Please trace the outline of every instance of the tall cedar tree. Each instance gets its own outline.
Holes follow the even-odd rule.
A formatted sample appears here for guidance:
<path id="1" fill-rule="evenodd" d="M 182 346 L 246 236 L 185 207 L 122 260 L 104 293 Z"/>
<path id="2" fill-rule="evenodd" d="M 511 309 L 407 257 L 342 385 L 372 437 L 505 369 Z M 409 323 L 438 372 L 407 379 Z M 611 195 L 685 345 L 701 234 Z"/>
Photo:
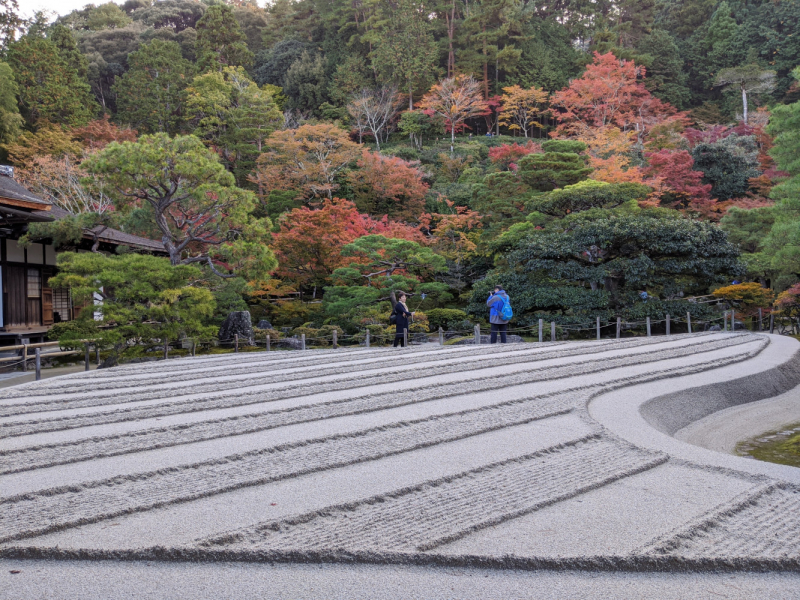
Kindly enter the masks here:
<path id="1" fill-rule="evenodd" d="M 227 66 L 238 66 L 249 67 L 253 62 L 253 54 L 246 45 L 246 37 L 243 33 L 231 7 L 222 3 L 209 7 L 203 16 L 197 23 L 197 39 L 196 43 L 197 65 L 199 71 L 220 70 Z"/>

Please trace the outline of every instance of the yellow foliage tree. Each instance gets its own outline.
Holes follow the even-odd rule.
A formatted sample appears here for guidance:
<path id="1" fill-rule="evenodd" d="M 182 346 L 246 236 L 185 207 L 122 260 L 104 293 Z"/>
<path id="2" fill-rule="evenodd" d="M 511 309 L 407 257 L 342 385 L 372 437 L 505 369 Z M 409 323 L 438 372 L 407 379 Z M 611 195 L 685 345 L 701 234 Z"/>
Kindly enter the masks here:
<path id="1" fill-rule="evenodd" d="M 716 297 L 740 304 L 743 314 L 748 315 L 754 314 L 758 308 L 765 308 L 771 306 L 774 296 L 773 291 L 763 287 L 759 282 L 750 282 L 727 286 L 717 289 L 712 293 Z"/>
<path id="2" fill-rule="evenodd" d="M 505 93 L 502 97 L 502 110 L 499 117 L 499 123 L 513 130 L 521 130 L 527 138 L 532 127 L 543 127 L 536 119 L 541 114 L 547 110 L 545 106 L 550 95 L 544 90 L 534 86 L 528 89 L 515 85 L 502 88 Z"/>

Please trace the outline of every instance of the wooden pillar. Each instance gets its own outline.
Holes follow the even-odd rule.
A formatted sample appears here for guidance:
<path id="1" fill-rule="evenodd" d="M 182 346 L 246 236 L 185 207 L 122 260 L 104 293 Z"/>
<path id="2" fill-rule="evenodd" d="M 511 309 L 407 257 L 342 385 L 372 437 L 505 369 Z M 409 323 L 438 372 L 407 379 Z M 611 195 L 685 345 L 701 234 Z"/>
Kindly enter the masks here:
<path id="1" fill-rule="evenodd" d="M 543 341 L 543 328 L 544 320 L 540 318 L 538 322 L 539 323 L 538 327 L 539 331 L 539 342 L 542 343 Z"/>
<path id="2" fill-rule="evenodd" d="M 301 333 L 301 348 L 302 350 L 306 350 L 306 340 L 304 332 L 302 335 Z"/>
<path id="3" fill-rule="evenodd" d="M 27 344 L 23 345 L 22 360 L 22 368 L 23 372 L 27 372 L 28 349 L 28 348 Z"/>
<path id="4" fill-rule="evenodd" d="M 646 319 L 647 337 L 651 337 L 651 321 L 649 315 Z"/>
<path id="5" fill-rule="evenodd" d="M 774 332 L 774 314 L 771 313 L 770 316 L 770 321 L 769 330 L 770 334 L 773 334 Z"/>
<path id="6" fill-rule="evenodd" d="M 728 311 L 724 311 L 723 318 L 723 331 L 727 332 L 728 330 Z"/>
<path id="7" fill-rule="evenodd" d="M 621 317 L 617 317 L 616 328 L 616 339 L 619 340 L 621 336 Z"/>
<path id="8" fill-rule="evenodd" d="M 195 339 L 193 337 L 192 342 L 191 351 L 191 355 L 192 357 L 196 356 L 196 349 L 197 343 Z"/>
<path id="9" fill-rule="evenodd" d="M 407 327 L 404 331 L 403 336 L 404 334 L 404 347 L 408 348 L 409 346 L 409 339 L 408 330 Z"/>
<path id="10" fill-rule="evenodd" d="M 440 346 L 444 346 L 444 335 L 443 328 L 440 326 L 438 329 L 439 338 L 439 342 Z"/>
<path id="11" fill-rule="evenodd" d="M 688 311 L 687 313 L 687 329 L 689 334 L 693 333 L 692 332 L 691 317 L 691 315 Z"/>
<path id="12" fill-rule="evenodd" d="M 600 317 L 596 317 L 596 337 L 598 341 L 601 339 L 601 332 Z"/>
<path id="13" fill-rule="evenodd" d="M 762 308 L 758 308 L 758 332 L 763 331 L 763 317 Z"/>
<path id="14" fill-rule="evenodd" d="M 556 326 L 555 322 L 551 322 L 551 342 L 555 342 L 556 340 Z"/>
<path id="15" fill-rule="evenodd" d="M 97 367 L 101 364 L 100 355 L 100 348 L 99 343 L 96 343 L 95 346 L 96 362 Z M 165 346 L 165 358 L 167 357 L 168 347 L 168 341 Z"/>
<path id="16" fill-rule="evenodd" d="M 671 334 L 670 329 L 671 323 L 670 316 L 668 313 L 666 316 L 666 335 L 668 336 Z"/>
<path id="17" fill-rule="evenodd" d="M 234 336 L 234 352 L 237 353 L 238 353 L 239 349 L 239 337 L 237 332 Z"/>
<path id="18" fill-rule="evenodd" d="M 267 334 L 266 337 L 266 350 L 269 351 L 271 350 L 271 338 L 269 334 Z"/>
<path id="19" fill-rule="evenodd" d="M 371 343 L 370 336 L 370 330 L 368 329 L 366 329 L 365 341 L 365 345 L 368 349 L 370 346 L 370 341 Z"/>
<path id="20" fill-rule="evenodd" d="M 475 325 L 474 330 L 474 334 L 475 344 L 478 345 L 481 343 L 480 325 Z"/>
<path id="21" fill-rule="evenodd" d="M 338 333 L 336 329 L 334 329 L 333 332 L 332 342 L 333 344 L 333 348 L 336 349 L 338 348 Z"/>
<path id="22" fill-rule="evenodd" d="M 41 352 L 40 348 L 35 348 L 35 380 L 37 381 L 41 379 Z"/>
<path id="23" fill-rule="evenodd" d="M 86 342 L 85 347 L 85 371 L 89 371 L 90 369 L 90 344 Z"/>

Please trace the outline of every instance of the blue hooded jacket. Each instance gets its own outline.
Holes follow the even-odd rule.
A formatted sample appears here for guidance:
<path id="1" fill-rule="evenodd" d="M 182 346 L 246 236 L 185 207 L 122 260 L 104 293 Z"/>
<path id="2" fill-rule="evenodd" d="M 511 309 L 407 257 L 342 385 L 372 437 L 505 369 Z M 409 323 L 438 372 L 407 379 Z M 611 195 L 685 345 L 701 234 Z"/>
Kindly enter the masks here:
<path id="1" fill-rule="evenodd" d="M 500 314 L 503 305 L 502 300 L 508 301 L 509 297 L 504 290 L 500 290 L 499 292 L 490 296 L 486 303 L 491 308 L 490 313 L 490 323 L 495 324 L 505 324 L 509 321 L 504 320 Z"/>

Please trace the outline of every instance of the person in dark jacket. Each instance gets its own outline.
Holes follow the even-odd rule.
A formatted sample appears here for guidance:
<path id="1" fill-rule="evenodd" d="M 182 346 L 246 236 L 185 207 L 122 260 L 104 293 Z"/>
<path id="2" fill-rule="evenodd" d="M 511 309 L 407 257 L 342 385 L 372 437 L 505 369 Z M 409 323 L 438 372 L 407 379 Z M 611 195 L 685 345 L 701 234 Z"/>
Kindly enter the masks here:
<path id="1" fill-rule="evenodd" d="M 409 312 L 406 302 L 406 294 L 399 294 L 398 301 L 394 308 L 394 312 L 396 316 L 396 333 L 393 347 L 397 347 L 399 343 L 400 347 L 405 347 L 405 332 L 409 327 L 410 319 L 413 315 L 413 313 Z"/>
<path id="2" fill-rule="evenodd" d="M 490 308 L 490 320 L 491 328 L 490 343 L 497 343 L 498 332 L 499 333 L 501 343 L 506 343 L 507 339 L 507 327 L 508 321 L 504 320 L 500 312 L 503 307 L 503 302 L 509 300 L 509 297 L 499 284 L 490 295 L 486 303 Z"/>

